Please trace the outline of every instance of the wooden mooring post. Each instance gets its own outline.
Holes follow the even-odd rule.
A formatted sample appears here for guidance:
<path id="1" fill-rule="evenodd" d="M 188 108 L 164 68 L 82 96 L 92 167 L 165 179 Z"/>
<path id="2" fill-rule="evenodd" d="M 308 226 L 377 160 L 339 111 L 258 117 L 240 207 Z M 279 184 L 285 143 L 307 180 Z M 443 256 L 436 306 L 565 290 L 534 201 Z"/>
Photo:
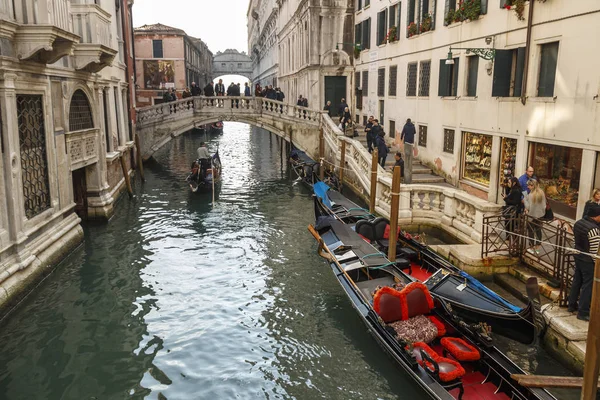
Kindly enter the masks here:
<path id="1" fill-rule="evenodd" d="M 339 178 L 339 187 L 338 189 L 340 192 L 343 185 L 344 175 L 345 165 L 346 145 L 346 141 L 342 139 L 341 146 L 341 157 L 340 161 Z"/>
<path id="2" fill-rule="evenodd" d="M 590 318 L 587 337 L 583 383 L 581 400 L 595 400 L 598 388 L 598 384 L 600 349 L 600 262 L 600 258 L 596 258 L 594 268 L 593 288 L 590 313 Z"/>
<path id="3" fill-rule="evenodd" d="M 370 194 L 370 213 L 373 214 L 375 213 L 375 205 L 376 195 L 377 181 L 378 159 L 378 152 L 376 148 L 375 148 L 372 153 L 371 177 Z"/>
<path id="4" fill-rule="evenodd" d="M 322 127 L 319 132 L 319 155 L 320 159 L 319 178 L 322 181 L 324 181 L 325 173 L 325 165 L 324 161 L 325 153 L 324 136 L 323 129 Z"/>
<path id="5" fill-rule="evenodd" d="M 399 202 L 399 196 L 401 175 L 400 166 L 395 166 L 393 172 L 391 198 L 390 223 L 390 236 L 388 252 L 388 259 L 393 262 L 396 260 L 396 249 L 398 237 L 398 224 Z"/>
<path id="6" fill-rule="evenodd" d="M 136 133 L 134 137 L 136 149 L 136 154 L 138 170 L 139 170 L 140 176 L 142 182 L 145 182 L 144 172 L 143 165 L 139 135 Z"/>

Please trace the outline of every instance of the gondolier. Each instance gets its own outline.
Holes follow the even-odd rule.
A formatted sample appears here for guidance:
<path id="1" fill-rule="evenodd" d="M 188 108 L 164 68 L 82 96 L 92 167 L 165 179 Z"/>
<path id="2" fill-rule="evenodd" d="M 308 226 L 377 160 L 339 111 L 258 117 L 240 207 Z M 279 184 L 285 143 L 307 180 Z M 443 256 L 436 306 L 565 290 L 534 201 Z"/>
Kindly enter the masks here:
<path id="1" fill-rule="evenodd" d="M 404 179 L 405 183 L 412 183 L 412 167 L 413 153 L 414 139 L 416 132 L 415 127 L 410 118 L 408 118 L 406 123 L 402 131 L 401 136 L 401 140 L 403 141 L 404 145 L 405 164 Z"/>

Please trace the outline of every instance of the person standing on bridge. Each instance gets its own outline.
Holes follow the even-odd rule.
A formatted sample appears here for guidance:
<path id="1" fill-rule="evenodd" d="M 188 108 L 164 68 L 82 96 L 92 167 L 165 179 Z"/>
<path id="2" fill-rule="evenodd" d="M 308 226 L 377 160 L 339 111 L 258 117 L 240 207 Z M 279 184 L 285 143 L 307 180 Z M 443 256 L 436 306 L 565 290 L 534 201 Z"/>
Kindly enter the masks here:
<path id="1" fill-rule="evenodd" d="M 326 103 L 326 104 L 323 109 L 324 112 L 325 110 L 330 118 L 331 118 L 331 101 L 328 100 Z"/>
<path id="2" fill-rule="evenodd" d="M 202 93 L 202 91 L 200 87 L 195 84 L 197 83 L 193 82 L 192 81 L 191 88 L 191 95 L 194 96 L 200 96 Z"/>
<path id="3" fill-rule="evenodd" d="M 244 92 L 244 96 L 247 97 L 251 97 L 251 90 L 248 82 L 245 82 Z M 249 100 L 244 100 L 244 104 L 246 105 L 246 109 L 250 107 L 250 103 Z"/>
<path id="4" fill-rule="evenodd" d="M 283 102 L 285 98 L 285 95 L 278 86 L 276 89 L 276 100 L 282 102 Z M 283 113 L 283 105 L 280 105 L 280 112 Z"/>
<path id="5" fill-rule="evenodd" d="M 225 88 L 221 78 L 215 86 L 215 94 L 218 98 L 219 97 L 225 96 Z M 218 100 L 217 102 L 217 106 L 220 107 L 224 106 L 223 105 L 223 102 Z"/>
<path id="6" fill-rule="evenodd" d="M 344 115 L 345 108 L 349 108 L 348 104 L 346 102 L 345 98 L 342 98 L 340 104 L 338 108 L 338 116 L 341 117 Z"/>
<path id="7" fill-rule="evenodd" d="M 204 93 L 206 97 L 213 97 L 214 95 L 214 91 L 213 82 L 209 82 L 205 87 L 204 89 Z M 214 100 L 212 99 L 211 98 L 210 102 L 213 107 L 214 105 Z"/>
<path id="8" fill-rule="evenodd" d="M 405 166 L 405 182 L 409 184 L 412 183 L 412 169 L 413 151 L 414 139 L 416 132 L 415 127 L 410 118 L 408 118 L 403 128 L 401 135 L 401 140 L 404 144 Z"/>

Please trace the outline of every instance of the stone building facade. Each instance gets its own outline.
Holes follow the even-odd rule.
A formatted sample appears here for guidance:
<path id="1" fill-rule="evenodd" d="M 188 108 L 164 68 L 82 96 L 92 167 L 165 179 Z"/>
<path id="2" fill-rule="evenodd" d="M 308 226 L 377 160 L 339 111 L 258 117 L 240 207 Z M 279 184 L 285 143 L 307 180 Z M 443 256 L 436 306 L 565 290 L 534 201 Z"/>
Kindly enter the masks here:
<path id="1" fill-rule="evenodd" d="M 349 99 L 353 85 L 353 38 L 354 0 L 278 0 L 274 2 L 252 1 L 248 10 L 249 32 L 249 49 L 255 61 L 256 75 L 272 76 L 277 73 L 277 84 L 284 92 L 288 102 L 295 102 L 299 95 L 307 98 L 309 107 L 322 108 L 327 100 L 331 101 L 337 114 L 337 106 L 342 98 Z M 276 40 L 276 51 L 272 49 L 274 36 Z M 264 58 L 259 58 L 261 53 L 266 54 Z M 277 35 L 272 34 L 274 28 Z M 260 22 L 265 17 L 264 24 Z"/>
<path id="2" fill-rule="evenodd" d="M 136 61 L 137 105 L 140 107 L 162 103 L 164 91 L 170 88 L 175 89 L 180 97 L 183 90 L 194 82 L 202 88 L 212 80 L 213 55 L 202 40 L 187 35 L 183 30 L 161 24 L 153 24 L 140 27 L 134 29 L 134 41 Z"/>
<path id="3" fill-rule="evenodd" d="M 600 45 L 596 39 L 600 6 L 595 0 L 569 0 L 529 1 L 521 15 L 504 0 L 469 0 L 463 1 L 407 0 L 386 2 L 355 0 L 355 43 L 361 47 L 355 66 L 353 115 L 362 123 L 370 114 L 378 117 L 392 141 L 399 143 L 401 130 L 407 118 L 412 118 L 418 132 L 415 149 L 417 156 L 447 178 L 450 183 L 484 199 L 503 204 L 502 185 L 506 179 L 523 174 L 528 165 L 533 165 L 537 176 L 545 189 L 555 214 L 573 220 L 580 216 L 593 188 L 600 186 L 600 76 L 597 69 Z"/>
<path id="4" fill-rule="evenodd" d="M 8 305 L 27 289 L 28 285 L 82 240 L 81 218 L 109 218 L 125 181 L 120 160 L 124 158 L 127 174 L 131 169 L 133 140 L 130 110 L 133 106 L 131 93 L 131 53 L 130 20 L 131 4 L 126 1 L 111 1 L 27 0 L 20 2 L 0 0 L 0 156 L 0 209 L 5 210 L 0 216 L 0 309 Z"/>
<path id="5" fill-rule="evenodd" d="M 251 80 L 253 72 L 253 60 L 244 52 L 239 52 L 234 49 L 228 49 L 223 52 L 218 51 L 213 60 L 213 72 L 215 79 L 224 75 L 239 75 L 244 76 Z"/>
<path id="6" fill-rule="evenodd" d="M 253 65 L 252 82 L 260 84 L 261 86 L 272 85 L 277 86 L 277 81 L 279 61 L 278 46 L 278 16 L 279 8 L 276 0 L 250 0 L 247 13 L 248 29 L 248 46 L 249 52 Z"/>

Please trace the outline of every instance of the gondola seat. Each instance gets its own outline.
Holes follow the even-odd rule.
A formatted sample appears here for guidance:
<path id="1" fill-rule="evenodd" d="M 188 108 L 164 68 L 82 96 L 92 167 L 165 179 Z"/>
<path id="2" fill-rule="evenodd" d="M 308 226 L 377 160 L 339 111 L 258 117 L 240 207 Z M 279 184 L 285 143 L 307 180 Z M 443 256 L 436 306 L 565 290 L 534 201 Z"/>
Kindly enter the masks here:
<path id="1" fill-rule="evenodd" d="M 373 305 L 375 310 L 385 323 L 389 324 L 396 332 L 398 339 L 408 342 L 422 342 L 429 343 L 438 337 L 438 329 L 435 323 L 425 316 L 434 308 L 433 300 L 426 286 L 419 282 L 412 282 L 399 291 L 389 287 L 384 287 L 378 290 L 374 297 Z"/>
<path id="2" fill-rule="evenodd" d="M 464 340 L 460 338 L 452 337 L 443 337 L 440 342 L 444 349 L 444 351 L 450 353 L 456 360 L 461 361 L 476 361 L 480 359 L 480 353 L 478 349 L 468 343 Z"/>
<path id="3" fill-rule="evenodd" d="M 417 251 L 409 247 L 403 247 L 399 249 L 398 250 L 398 254 L 402 257 L 411 261 L 417 261 L 419 257 L 419 255 Z"/>
<path id="4" fill-rule="evenodd" d="M 466 372 L 462 366 L 458 362 L 448 358 L 443 357 L 438 354 L 426 344 L 422 342 L 413 343 L 412 354 L 416 361 L 443 386 L 446 390 L 459 389 L 458 400 L 461 400 L 464 393 L 464 387 L 460 378 L 464 376 Z M 406 349 L 410 351 L 410 346 Z"/>
<path id="5" fill-rule="evenodd" d="M 389 244 L 389 240 L 383 239 L 386 244 L 382 244 L 381 239 L 384 235 L 385 227 L 387 224 L 388 236 L 389 239 L 389 225 L 386 219 L 379 217 L 372 221 L 364 220 L 358 221 L 355 225 L 355 232 L 359 234 L 364 240 L 372 244 L 377 244 L 380 250 L 384 252 L 387 252 Z M 412 274 L 412 268 L 409 260 L 401 256 L 396 258 L 395 263 L 398 268 L 402 270 L 408 269 L 410 274 Z"/>

